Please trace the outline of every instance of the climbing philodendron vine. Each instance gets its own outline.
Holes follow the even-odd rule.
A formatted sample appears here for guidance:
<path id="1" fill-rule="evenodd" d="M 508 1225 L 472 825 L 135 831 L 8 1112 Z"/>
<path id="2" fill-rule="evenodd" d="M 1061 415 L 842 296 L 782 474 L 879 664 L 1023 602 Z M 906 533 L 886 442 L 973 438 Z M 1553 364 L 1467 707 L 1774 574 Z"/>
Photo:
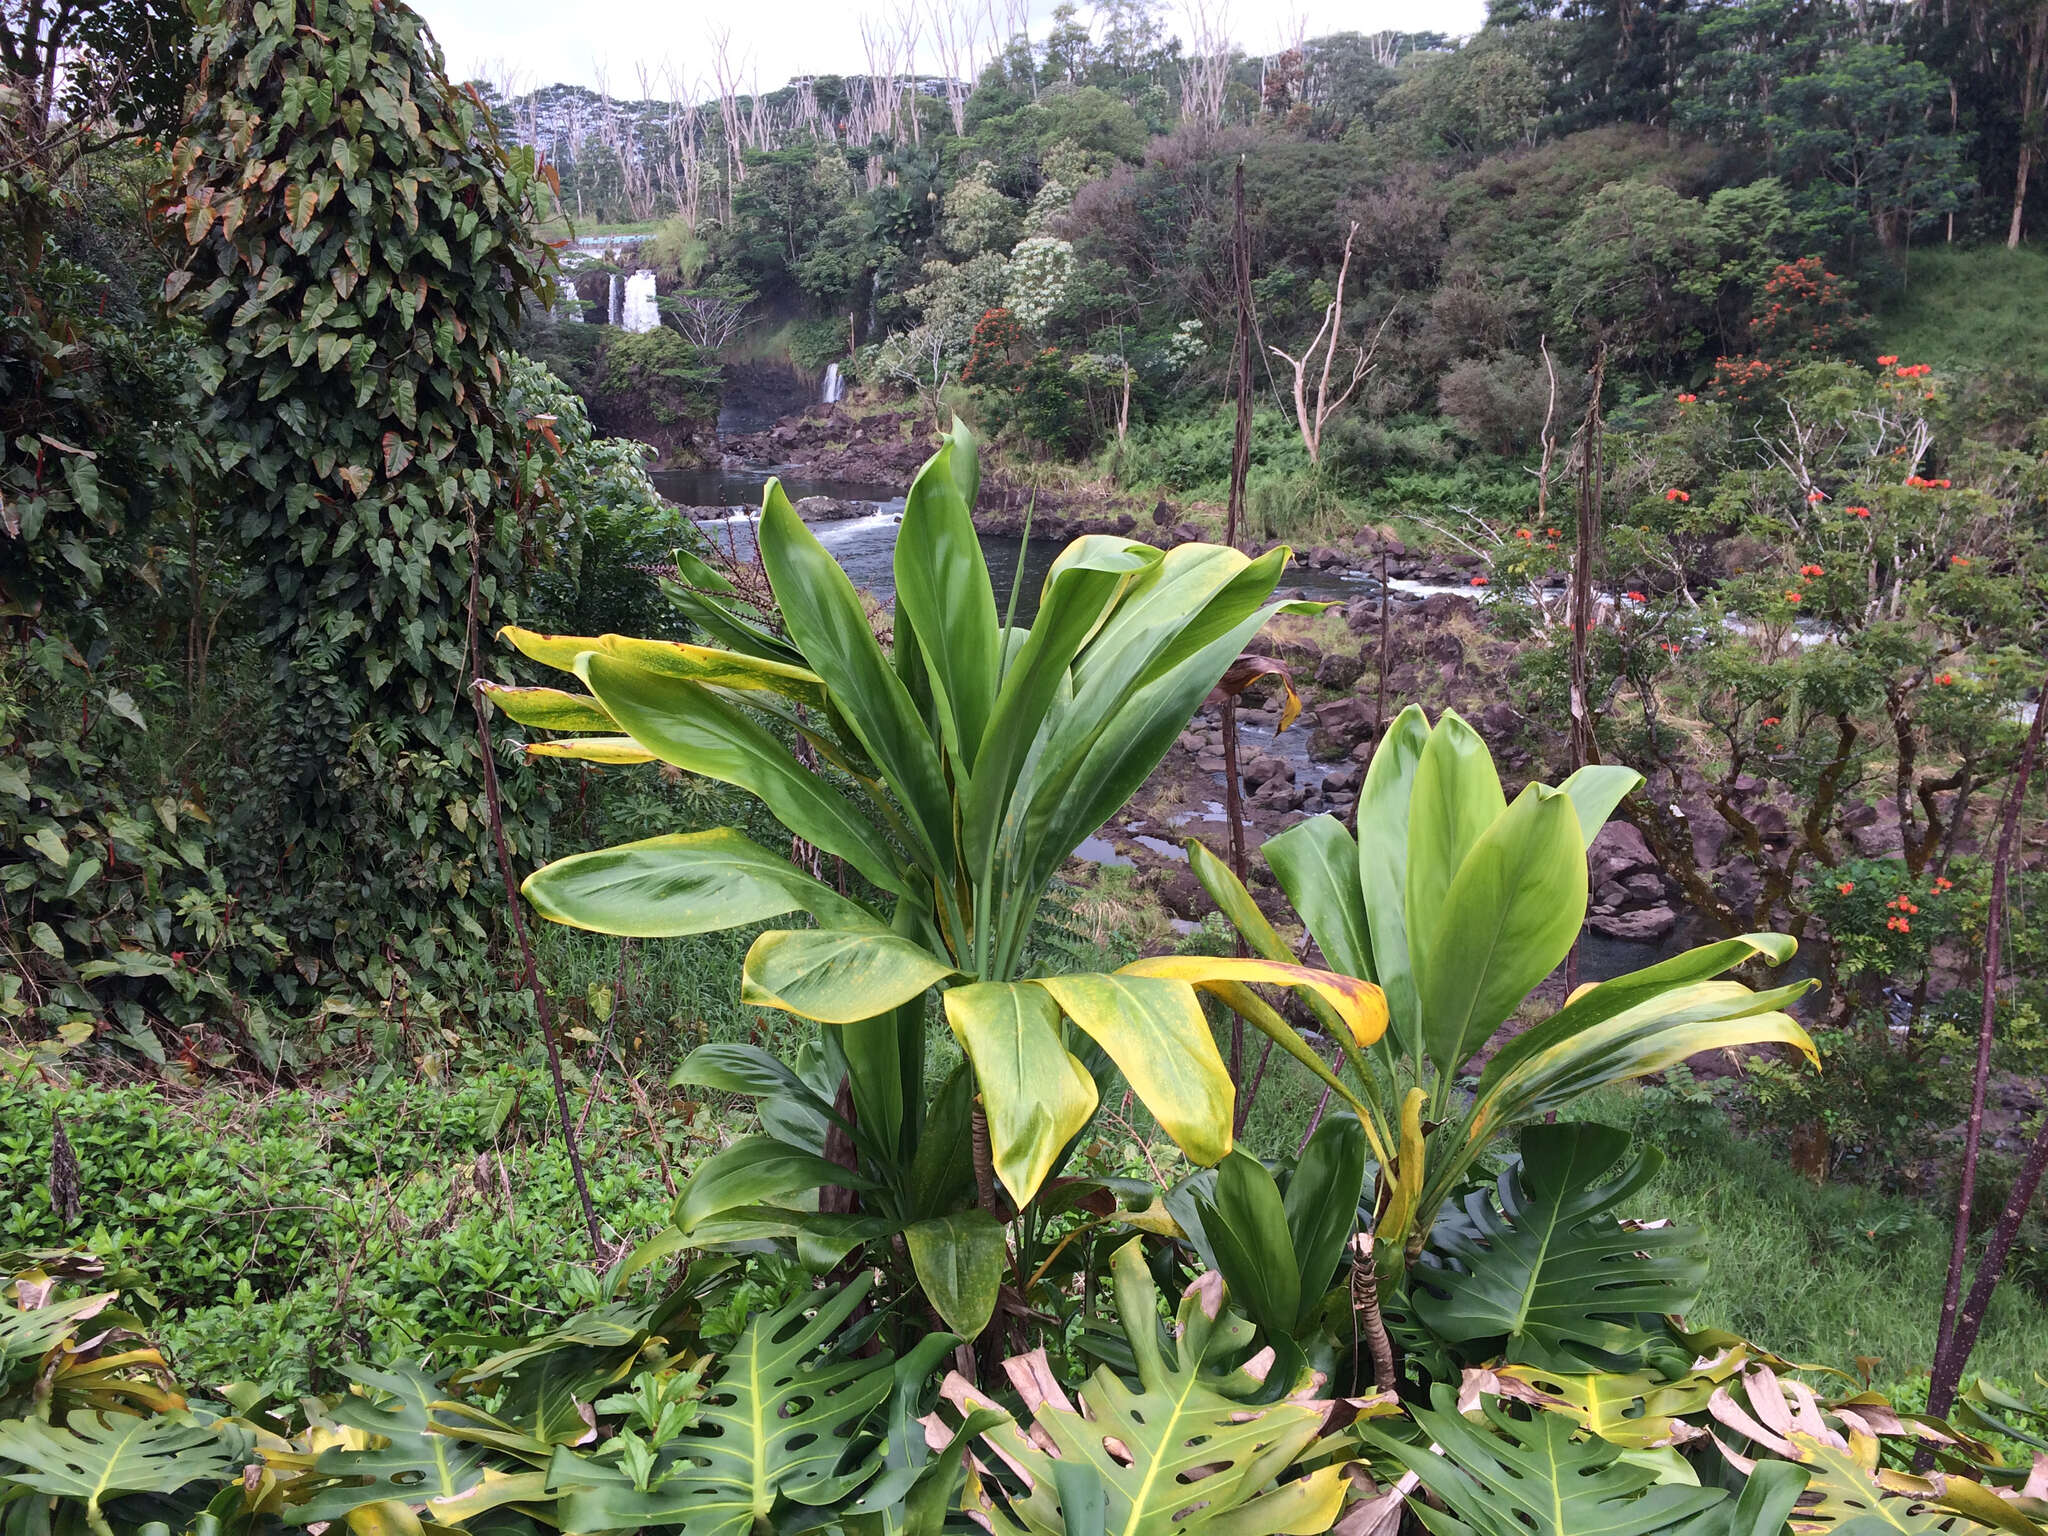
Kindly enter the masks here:
<path id="1" fill-rule="evenodd" d="M 403 959 L 431 966 L 482 934 L 489 840 L 472 716 L 461 694 L 472 669 L 465 642 L 473 539 L 482 556 L 479 624 L 512 618 L 522 565 L 514 497 L 497 493 L 517 450 L 520 423 L 503 419 L 504 350 L 524 294 L 544 289 L 550 257 L 527 233 L 531 168 L 503 150 L 481 102 L 452 85 L 420 17 L 403 4 L 362 0 L 204 0 L 190 128 L 176 146 L 160 213 L 188 245 L 165 293 L 196 325 L 202 434 L 218 446 L 221 505 L 246 556 L 246 594 L 269 644 L 278 697 L 252 776 L 258 804 L 245 811 L 269 877 L 332 918 L 336 952 L 363 957 L 395 935 Z M 453 911 L 458 932 L 437 942 L 426 935 Z"/>

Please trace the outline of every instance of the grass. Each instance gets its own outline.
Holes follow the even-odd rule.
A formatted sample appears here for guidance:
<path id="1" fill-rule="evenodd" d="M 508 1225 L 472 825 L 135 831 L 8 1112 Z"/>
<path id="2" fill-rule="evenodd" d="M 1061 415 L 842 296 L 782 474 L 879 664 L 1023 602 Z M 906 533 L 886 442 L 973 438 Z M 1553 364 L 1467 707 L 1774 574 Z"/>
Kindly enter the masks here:
<path id="1" fill-rule="evenodd" d="M 2034 246 L 2010 251 L 2000 244 L 1969 248 L 1936 247 L 1910 255 L 1903 285 L 1878 299 L 1876 343 L 1881 351 L 1942 367 L 1980 369 L 1991 359 L 2001 368 L 2048 375 L 2048 305 L 2041 301 L 2048 288 L 2048 251 Z"/>

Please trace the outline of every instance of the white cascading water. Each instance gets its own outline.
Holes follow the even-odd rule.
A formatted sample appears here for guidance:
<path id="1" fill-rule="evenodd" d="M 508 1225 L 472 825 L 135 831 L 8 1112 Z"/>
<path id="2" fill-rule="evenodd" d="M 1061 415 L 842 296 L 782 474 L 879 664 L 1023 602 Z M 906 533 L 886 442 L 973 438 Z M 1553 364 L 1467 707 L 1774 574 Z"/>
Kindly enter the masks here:
<path id="1" fill-rule="evenodd" d="M 820 403 L 833 404 L 841 399 L 843 392 L 843 384 L 838 363 L 834 362 L 827 365 L 822 382 L 821 388 Z"/>
<path id="2" fill-rule="evenodd" d="M 620 274 L 614 273 L 610 275 L 607 314 L 607 323 L 617 327 L 621 322 L 622 304 L 622 279 Z"/>
<path id="3" fill-rule="evenodd" d="M 652 270 L 642 269 L 625 279 L 623 307 L 619 324 L 629 332 L 644 333 L 658 328 L 660 320 L 656 299 L 656 275 Z"/>

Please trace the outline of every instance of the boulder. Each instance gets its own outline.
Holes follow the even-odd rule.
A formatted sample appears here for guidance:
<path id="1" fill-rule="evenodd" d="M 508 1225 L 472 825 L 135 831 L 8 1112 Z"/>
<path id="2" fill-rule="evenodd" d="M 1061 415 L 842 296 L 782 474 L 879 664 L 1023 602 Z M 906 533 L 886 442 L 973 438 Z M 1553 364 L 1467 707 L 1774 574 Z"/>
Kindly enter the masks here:
<path id="1" fill-rule="evenodd" d="M 1595 932 L 1609 938 L 1629 942 L 1654 942 L 1667 936 L 1676 928 L 1678 919 L 1676 913 L 1670 906 L 1657 906 L 1638 910 L 1590 917 L 1588 926 Z"/>
<path id="2" fill-rule="evenodd" d="M 1259 753 L 1240 765 L 1245 784 L 1262 787 L 1275 782 L 1287 785 L 1293 785 L 1296 770 L 1286 760 L 1274 754 Z"/>
<path id="3" fill-rule="evenodd" d="M 1172 524 L 1176 515 L 1176 511 L 1169 502 L 1162 498 L 1157 503 L 1152 513 L 1152 520 L 1155 525 L 1161 527 L 1166 527 Z"/>
<path id="4" fill-rule="evenodd" d="M 1506 701 L 1495 701 L 1480 711 L 1476 724 L 1480 733 L 1489 743 L 1496 744 L 1507 741 L 1520 733 L 1523 723 L 1522 716 Z"/>
<path id="5" fill-rule="evenodd" d="M 1350 689 L 1364 673 L 1365 665 L 1363 657 L 1334 652 L 1322 657 L 1315 667 L 1314 680 L 1318 686 L 1339 691 Z"/>
<path id="6" fill-rule="evenodd" d="M 1654 869 L 1654 859 L 1640 832 L 1630 823 L 1610 819 L 1597 833 L 1589 850 L 1590 878 L 1596 889 L 1642 870 Z"/>
<path id="7" fill-rule="evenodd" d="M 1171 531 L 1176 541 L 1181 543 L 1198 542 L 1204 540 L 1204 533 L 1200 526 L 1192 522 L 1183 522 L 1174 526 Z"/>
<path id="8" fill-rule="evenodd" d="M 826 522 L 846 520 L 860 517 L 866 514 L 867 509 L 860 504 L 837 498 L 819 495 L 801 498 L 793 504 L 795 510 L 805 522 Z"/>
<path id="9" fill-rule="evenodd" d="M 1622 883 L 1631 901 L 1639 904 L 1661 902 L 1666 894 L 1666 883 L 1662 876 L 1653 872 L 1645 872 L 1629 876 Z"/>

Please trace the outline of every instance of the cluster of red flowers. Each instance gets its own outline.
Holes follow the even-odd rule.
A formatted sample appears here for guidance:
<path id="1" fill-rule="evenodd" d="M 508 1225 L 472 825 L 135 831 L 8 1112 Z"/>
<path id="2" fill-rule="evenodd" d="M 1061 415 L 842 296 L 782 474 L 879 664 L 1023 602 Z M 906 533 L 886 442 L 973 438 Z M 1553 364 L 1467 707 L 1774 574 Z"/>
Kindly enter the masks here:
<path id="1" fill-rule="evenodd" d="M 1847 515 L 1867 520 L 1871 515 L 1871 510 L 1868 506 L 1853 505 L 1844 509 Z"/>
<path id="2" fill-rule="evenodd" d="M 1782 723 L 1779 717 L 1764 717 L 1761 723 L 1763 727 L 1774 727 Z"/>
<path id="3" fill-rule="evenodd" d="M 1824 493 L 1818 490 L 1813 490 L 1808 493 L 1805 500 L 1810 504 L 1816 504 L 1825 500 L 1826 498 Z"/>
<path id="4" fill-rule="evenodd" d="M 1795 605 L 1799 604 L 1803 598 L 1803 594 L 1797 590 L 1787 590 L 1784 594 L 1785 600 L 1789 603 Z"/>
<path id="5" fill-rule="evenodd" d="M 1689 493 L 1679 488 L 1671 488 L 1666 490 L 1665 497 L 1667 503 L 1689 503 L 1691 499 Z"/>
<path id="6" fill-rule="evenodd" d="M 1938 895 L 1953 889 L 1953 882 L 1944 876 L 1937 876 L 1929 894 Z"/>
<path id="7" fill-rule="evenodd" d="M 1470 584 L 1474 587 L 1483 587 L 1489 585 L 1489 579 L 1483 575 L 1478 575 L 1471 578 Z"/>
<path id="8" fill-rule="evenodd" d="M 1936 684 L 1943 687 L 1952 686 L 1954 682 L 1954 676 L 1950 673 L 1944 673 L 1938 675 L 1935 679 Z"/>
<path id="9" fill-rule="evenodd" d="M 1971 562 L 1969 558 L 1959 555 L 1951 555 L 1949 563 L 1952 567 L 1961 568 L 1966 568 L 1970 566 Z"/>
<path id="10" fill-rule="evenodd" d="M 1764 286 L 1764 295 L 1770 302 L 1751 324 L 1758 341 L 1770 343 L 1776 352 L 1797 348 L 1811 353 L 1834 352 L 1839 329 L 1853 322 L 1852 289 L 1836 274 L 1826 270 L 1819 257 L 1810 256 L 1776 266 Z"/>
<path id="11" fill-rule="evenodd" d="M 1824 568 L 1816 564 L 1804 564 L 1800 569 L 1800 576 L 1808 578 L 1825 576 Z"/>
<path id="12" fill-rule="evenodd" d="M 1893 910 L 1895 915 L 1887 920 L 1887 928 L 1893 931 L 1904 933 L 1910 932 L 1909 916 L 1918 914 L 1920 910 L 1903 892 L 1887 903 L 1887 907 Z"/>
<path id="13" fill-rule="evenodd" d="M 1677 402 L 1681 405 L 1688 405 L 1697 402 L 1698 396 L 1692 393 L 1681 393 L 1676 396 Z"/>
<path id="14" fill-rule="evenodd" d="M 1855 887 L 1853 881 L 1843 881 L 1838 886 L 1838 892 L 1845 896 L 1853 893 Z"/>
<path id="15" fill-rule="evenodd" d="M 1660 643 L 1660 648 L 1673 655 L 1679 654 L 1682 650 L 1682 646 L 1678 642 L 1664 641 Z"/>
<path id="16" fill-rule="evenodd" d="M 1931 365 L 1923 363 L 1914 365 L 1901 365 L 1895 368 L 1896 376 L 1902 378 L 1917 378 L 1926 376 L 1932 372 Z"/>
<path id="17" fill-rule="evenodd" d="M 1534 535 L 1533 530 L 1526 528 L 1516 529 L 1516 536 L 1523 541 L 1533 541 Z"/>
<path id="18" fill-rule="evenodd" d="M 1770 381 L 1775 372 L 1773 365 L 1757 357 L 1717 357 L 1711 392 L 1716 399 L 1747 401 L 1751 391 L 1760 389 Z"/>
<path id="19" fill-rule="evenodd" d="M 1908 477 L 1904 483 L 1909 487 L 1925 489 L 1950 489 L 1952 482 L 1949 478 L 1932 479 L 1916 475 Z"/>

